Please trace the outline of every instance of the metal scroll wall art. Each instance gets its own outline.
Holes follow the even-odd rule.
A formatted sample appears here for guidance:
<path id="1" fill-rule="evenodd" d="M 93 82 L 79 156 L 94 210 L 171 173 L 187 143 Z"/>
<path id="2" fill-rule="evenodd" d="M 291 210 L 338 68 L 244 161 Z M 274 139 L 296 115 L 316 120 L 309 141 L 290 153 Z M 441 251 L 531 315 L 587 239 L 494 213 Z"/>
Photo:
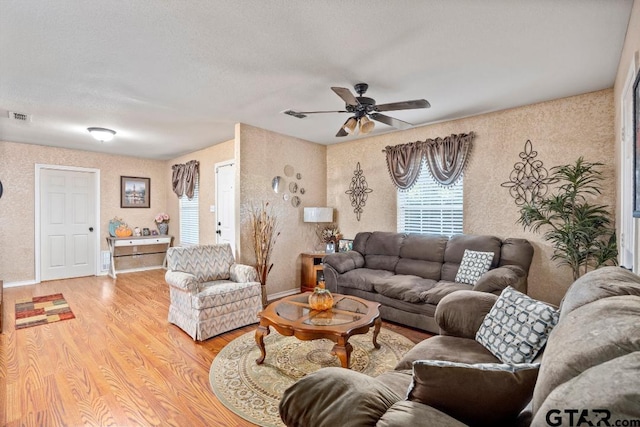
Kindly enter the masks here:
<path id="1" fill-rule="evenodd" d="M 345 193 L 350 197 L 352 207 L 353 207 L 358 221 L 360 221 L 362 212 L 368 198 L 368 194 L 374 191 L 370 188 L 369 188 L 359 162 L 358 161 L 357 166 L 348 189 Z"/>
<path id="2" fill-rule="evenodd" d="M 553 179 L 549 178 L 549 174 L 542 161 L 535 159 L 538 155 L 537 151 L 533 151 L 531 141 L 527 140 L 525 144 L 524 151 L 518 154 L 522 161 L 514 164 L 514 168 L 509 177 L 509 181 L 502 183 L 501 186 L 509 189 L 509 193 L 515 200 L 516 205 L 521 206 L 525 204 L 534 204 L 542 198 L 548 191 L 549 184 L 553 184 Z"/>

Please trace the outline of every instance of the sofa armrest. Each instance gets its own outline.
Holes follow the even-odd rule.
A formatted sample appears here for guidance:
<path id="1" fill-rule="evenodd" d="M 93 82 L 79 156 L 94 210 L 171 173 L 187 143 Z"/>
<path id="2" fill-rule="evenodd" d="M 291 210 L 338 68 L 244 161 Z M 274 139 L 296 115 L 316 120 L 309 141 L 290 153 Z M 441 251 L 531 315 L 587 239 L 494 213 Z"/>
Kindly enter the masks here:
<path id="1" fill-rule="evenodd" d="M 334 293 L 338 293 L 337 284 L 337 279 L 339 275 L 356 268 L 360 268 L 364 266 L 364 257 L 358 251 L 350 251 L 346 252 L 336 253 L 326 255 L 323 259 L 323 272 L 325 280 L 325 288 Z"/>
<path id="2" fill-rule="evenodd" d="M 521 267 L 514 265 L 506 265 L 488 271 L 479 278 L 472 290 L 477 291 L 491 293 L 498 295 L 506 288 L 510 286 L 522 293 L 526 293 L 526 286 L 527 274 Z"/>
<path id="3" fill-rule="evenodd" d="M 199 282 L 196 277 L 192 274 L 180 271 L 168 270 L 165 275 L 165 280 L 169 285 L 184 291 L 193 292 L 197 290 L 199 285 Z"/>
<path id="4" fill-rule="evenodd" d="M 326 265 L 330 265 L 337 273 L 341 274 L 354 269 L 364 267 L 365 262 L 363 255 L 356 251 L 352 251 L 329 254 L 324 257 L 323 262 Z"/>
<path id="5" fill-rule="evenodd" d="M 393 404 L 403 399 L 381 382 L 364 374 L 347 369 L 335 367 L 323 368 L 300 379 L 285 391 L 279 405 L 279 410 L 282 421 L 288 426 L 304 427 L 309 426 L 320 427 L 353 426 L 373 426 Z"/>
<path id="6" fill-rule="evenodd" d="M 241 264 L 233 263 L 230 268 L 230 279 L 235 282 L 241 283 L 254 282 L 259 282 L 257 270 L 252 266 Z"/>
<path id="7" fill-rule="evenodd" d="M 488 293 L 469 290 L 460 290 L 452 293 L 443 298 L 437 306 L 435 313 L 435 320 L 440 328 L 440 334 L 460 337 L 464 338 L 475 339 L 475 336 L 484 319 L 498 298 L 498 296 Z"/>

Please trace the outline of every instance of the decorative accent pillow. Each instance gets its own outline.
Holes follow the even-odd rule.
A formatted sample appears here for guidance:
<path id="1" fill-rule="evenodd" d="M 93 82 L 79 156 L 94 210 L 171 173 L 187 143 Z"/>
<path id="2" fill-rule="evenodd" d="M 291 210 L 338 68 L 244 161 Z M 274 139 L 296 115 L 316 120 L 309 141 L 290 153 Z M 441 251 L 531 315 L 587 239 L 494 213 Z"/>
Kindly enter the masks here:
<path id="1" fill-rule="evenodd" d="M 511 424 L 526 405 L 530 401 L 538 374 L 540 364 L 522 364 L 512 365 L 487 363 L 481 364 L 469 364 L 430 360 L 418 360 L 413 363 L 413 380 L 408 391 L 407 400 L 420 402 L 433 407 L 471 426 L 491 426 Z"/>
<path id="2" fill-rule="evenodd" d="M 504 363 L 530 363 L 546 343 L 549 334 L 558 322 L 559 318 L 559 312 L 549 305 L 534 299 L 510 287 L 506 287 L 500 296 L 484 319 L 482 324 L 476 334 L 475 339 Z"/>
<path id="3" fill-rule="evenodd" d="M 494 252 L 484 252 L 474 251 L 466 249 L 465 251 L 455 278 L 455 282 L 463 283 L 471 285 L 475 285 L 479 278 L 488 271 L 494 256 Z"/>

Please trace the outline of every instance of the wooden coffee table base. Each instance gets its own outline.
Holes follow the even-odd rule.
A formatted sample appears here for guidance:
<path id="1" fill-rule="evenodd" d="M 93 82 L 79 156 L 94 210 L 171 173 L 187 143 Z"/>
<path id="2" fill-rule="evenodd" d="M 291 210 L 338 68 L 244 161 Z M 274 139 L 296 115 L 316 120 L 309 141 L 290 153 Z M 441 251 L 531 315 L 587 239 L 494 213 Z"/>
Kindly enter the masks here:
<path id="1" fill-rule="evenodd" d="M 261 352 L 261 356 L 256 361 L 257 364 L 262 364 L 266 356 L 266 349 L 264 343 L 264 337 L 270 333 L 269 327 L 272 326 L 281 334 L 285 336 L 294 336 L 301 340 L 311 340 L 324 338 L 332 340 L 335 344 L 330 353 L 338 357 L 343 368 L 350 368 L 350 358 L 353 348 L 348 341 L 352 335 L 361 334 L 366 334 L 372 325 L 374 326 L 373 341 L 374 348 L 380 349 L 380 345 L 377 341 L 381 326 L 381 320 L 379 316 L 372 319 L 371 324 L 352 330 L 343 333 L 339 333 L 328 331 L 309 331 L 311 330 L 299 331 L 295 330 L 275 324 L 265 317 L 262 317 L 259 325 L 255 333 L 255 340 Z"/>

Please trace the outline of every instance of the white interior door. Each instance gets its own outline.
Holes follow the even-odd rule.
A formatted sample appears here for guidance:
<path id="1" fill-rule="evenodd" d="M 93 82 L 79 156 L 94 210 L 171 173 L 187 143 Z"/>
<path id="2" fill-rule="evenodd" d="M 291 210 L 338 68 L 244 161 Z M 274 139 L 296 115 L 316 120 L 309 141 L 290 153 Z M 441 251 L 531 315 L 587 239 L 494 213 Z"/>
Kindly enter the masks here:
<path id="1" fill-rule="evenodd" d="M 235 183 L 235 162 L 229 162 L 216 165 L 216 231 L 218 243 L 229 243 L 235 255 L 235 195 L 234 191 Z"/>
<path id="2" fill-rule="evenodd" d="M 41 281 L 85 276 L 96 274 L 96 251 L 95 212 L 95 174 L 90 172 L 50 169 L 41 169 L 40 174 L 40 264 Z"/>

